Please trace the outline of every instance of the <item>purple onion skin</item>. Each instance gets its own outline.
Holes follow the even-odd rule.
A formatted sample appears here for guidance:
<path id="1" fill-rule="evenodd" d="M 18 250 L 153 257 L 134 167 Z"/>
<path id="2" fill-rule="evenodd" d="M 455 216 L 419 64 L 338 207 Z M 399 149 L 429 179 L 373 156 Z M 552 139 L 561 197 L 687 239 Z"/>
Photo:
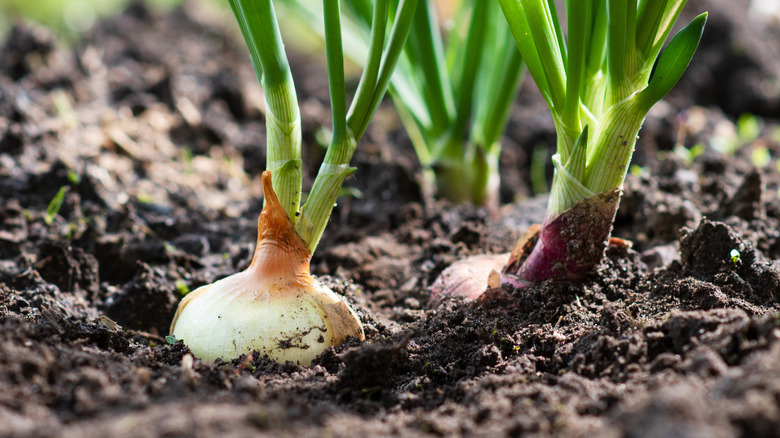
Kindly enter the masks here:
<path id="1" fill-rule="evenodd" d="M 576 203 L 557 217 L 545 222 L 536 236 L 536 242 L 531 252 L 524 258 L 514 250 L 513 256 L 501 275 L 501 284 L 523 289 L 532 283 L 548 280 L 572 282 L 581 280 L 593 274 L 602 258 L 612 230 L 612 226 L 622 192 L 618 189 L 592 196 Z"/>

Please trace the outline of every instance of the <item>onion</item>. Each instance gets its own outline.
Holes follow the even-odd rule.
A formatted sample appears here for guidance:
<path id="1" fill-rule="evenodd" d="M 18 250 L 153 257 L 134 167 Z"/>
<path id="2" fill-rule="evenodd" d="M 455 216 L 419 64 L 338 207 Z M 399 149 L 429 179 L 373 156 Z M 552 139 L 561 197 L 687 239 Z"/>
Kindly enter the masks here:
<path id="1" fill-rule="evenodd" d="M 229 360 L 257 351 L 280 363 L 287 361 L 308 366 L 316 356 L 329 347 L 341 344 L 349 337 L 365 340 L 362 326 L 356 314 L 340 296 L 321 284 L 310 274 L 309 267 L 311 255 L 304 241 L 300 238 L 273 191 L 270 172 L 265 171 L 262 178 L 266 202 L 258 220 L 258 240 L 253 260 L 246 270 L 201 287 L 186 296 L 180 303 L 171 325 L 171 334 L 185 343 L 196 357 L 206 360 L 222 359 Z"/>

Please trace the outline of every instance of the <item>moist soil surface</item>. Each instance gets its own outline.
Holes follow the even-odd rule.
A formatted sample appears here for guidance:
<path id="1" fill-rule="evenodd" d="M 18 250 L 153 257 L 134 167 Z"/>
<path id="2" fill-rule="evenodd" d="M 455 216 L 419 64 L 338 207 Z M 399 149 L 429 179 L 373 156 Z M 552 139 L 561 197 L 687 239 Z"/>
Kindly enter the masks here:
<path id="1" fill-rule="evenodd" d="M 432 299 L 431 284 L 447 266 L 470 255 L 506 253 L 529 225 L 542 220 L 546 198 L 531 191 L 532 150 L 554 144 L 554 129 L 543 102 L 529 79 L 524 84 L 504 139 L 500 210 L 457 206 L 428 197 L 409 141 L 389 104 L 380 108 L 352 163 L 360 169 L 346 183 L 362 196 L 341 198 L 312 263 L 312 272 L 354 304 L 365 326 L 367 339 L 327 350 L 310 367 L 275 363 L 256 354 L 229 362 L 202 363 L 181 343 L 167 343 L 168 326 L 182 294 L 245 268 L 251 259 L 262 200 L 258 174 L 265 168 L 263 94 L 229 17 L 194 3 L 162 14 L 135 3 L 120 15 L 101 21 L 73 47 L 64 47 L 43 29 L 22 22 L 5 37 L 0 57 L 0 436 L 494 436 L 769 437 L 780 433 L 780 248 L 777 158 L 780 154 L 780 26 L 737 1 L 689 1 L 681 21 L 707 9 L 711 15 L 699 53 L 677 88 L 651 111 L 642 131 L 612 235 L 631 243 L 610 246 L 595 276 L 575 284 L 541 283 L 520 291 L 506 290 L 478 303 Z M 323 59 L 294 51 L 290 55 L 302 112 L 307 188 L 325 151 L 320 144 L 331 122 Z M 61 191 L 61 208 L 51 208 Z"/>

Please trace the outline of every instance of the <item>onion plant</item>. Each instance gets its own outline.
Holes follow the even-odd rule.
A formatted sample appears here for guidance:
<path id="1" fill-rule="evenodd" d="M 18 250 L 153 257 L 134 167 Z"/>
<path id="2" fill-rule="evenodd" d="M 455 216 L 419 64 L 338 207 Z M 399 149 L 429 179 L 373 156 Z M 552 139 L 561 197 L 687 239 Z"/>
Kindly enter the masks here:
<path id="1" fill-rule="evenodd" d="M 345 179 L 356 170 L 349 165 L 358 142 L 388 88 L 392 72 L 400 56 L 413 21 L 418 0 L 401 0 L 390 7 L 387 1 L 378 1 L 372 12 L 370 47 L 363 72 L 351 105 L 347 107 L 339 0 L 323 0 L 323 23 L 326 46 L 327 68 L 332 111 L 332 139 L 306 201 L 302 204 L 302 176 L 300 114 L 293 79 L 283 45 L 272 0 L 228 0 L 249 49 L 252 61 L 264 92 L 267 139 L 267 170 L 262 177 L 265 205 L 258 221 L 258 241 L 252 262 L 246 270 L 200 288 L 187 295 L 180 304 L 171 327 L 172 335 L 184 341 L 195 355 L 203 359 L 231 359 L 257 350 L 280 362 L 288 360 L 308 365 L 315 356 L 331 345 L 338 345 L 350 336 L 363 339 L 363 329 L 356 315 L 343 299 L 314 280 L 309 271 L 309 261 L 320 240 Z"/>
<path id="2" fill-rule="evenodd" d="M 567 33 L 565 39 L 554 0 L 499 0 L 518 49 L 553 116 L 557 137 L 557 150 L 552 159 L 555 171 L 545 220 L 534 240 L 517 245 L 502 275 L 502 283 L 517 287 L 544 279 L 576 280 L 592 272 L 601 258 L 608 239 L 639 130 L 649 109 L 669 92 L 687 68 L 700 41 L 707 15 L 699 15 L 673 38 L 661 53 L 662 48 L 686 1 L 682 0 L 566 0 L 565 5 Z"/>
<path id="3" fill-rule="evenodd" d="M 502 137 L 511 107 L 517 95 L 522 73 L 522 60 L 496 1 L 464 0 L 457 2 L 458 8 L 448 29 L 443 31 L 433 0 L 419 0 L 408 39 L 391 80 L 391 97 L 412 142 L 422 167 L 426 188 L 434 188 L 437 194 L 454 202 L 496 206 L 498 202 L 498 165 Z M 382 7 L 389 0 L 345 0 L 345 10 L 349 8 L 345 37 L 348 56 L 360 63 L 369 52 L 375 7 Z M 292 14 L 303 19 L 316 30 L 321 14 L 314 0 L 284 0 Z"/>

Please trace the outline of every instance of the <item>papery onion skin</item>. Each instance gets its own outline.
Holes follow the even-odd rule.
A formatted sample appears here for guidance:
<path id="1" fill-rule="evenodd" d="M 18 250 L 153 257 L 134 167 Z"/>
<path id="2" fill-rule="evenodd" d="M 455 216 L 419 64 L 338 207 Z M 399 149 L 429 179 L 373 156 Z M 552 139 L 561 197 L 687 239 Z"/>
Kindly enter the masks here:
<path id="1" fill-rule="evenodd" d="M 326 305 L 337 305 L 343 301 L 336 294 L 320 285 L 316 284 L 307 288 L 293 289 L 273 283 L 260 284 L 251 282 L 251 275 L 244 271 L 209 285 L 204 286 L 191 293 L 192 299 L 183 302 L 171 333 L 178 339 L 183 339 L 195 356 L 205 360 L 223 359 L 228 360 L 256 350 L 281 363 L 287 361 L 308 366 L 313 359 L 328 347 L 343 342 L 346 336 L 335 336 L 334 323 L 328 315 Z M 353 336 L 363 339 L 362 332 L 349 333 Z"/>
<path id="2" fill-rule="evenodd" d="M 502 273 L 501 284 L 520 289 L 534 283 L 550 279 L 557 281 L 579 281 L 594 274 L 608 244 L 612 228 L 622 191 L 617 189 L 586 198 L 577 202 L 558 216 L 544 223 L 534 237 L 521 239 L 512 251 L 509 261 Z"/>
<path id="3" fill-rule="evenodd" d="M 271 359 L 281 363 L 288 361 L 302 365 L 310 365 L 313 359 L 329 347 L 341 344 L 350 336 L 362 340 L 366 338 L 357 316 L 341 297 L 315 280 L 309 273 L 310 253 L 287 217 L 272 189 L 269 172 L 264 172 L 263 179 L 266 203 L 258 221 L 258 243 L 252 262 L 246 270 L 201 287 L 187 295 L 180 304 L 171 326 L 171 334 L 185 343 L 196 357 L 210 361 L 218 358 L 229 360 L 256 351 L 267 354 Z"/>

